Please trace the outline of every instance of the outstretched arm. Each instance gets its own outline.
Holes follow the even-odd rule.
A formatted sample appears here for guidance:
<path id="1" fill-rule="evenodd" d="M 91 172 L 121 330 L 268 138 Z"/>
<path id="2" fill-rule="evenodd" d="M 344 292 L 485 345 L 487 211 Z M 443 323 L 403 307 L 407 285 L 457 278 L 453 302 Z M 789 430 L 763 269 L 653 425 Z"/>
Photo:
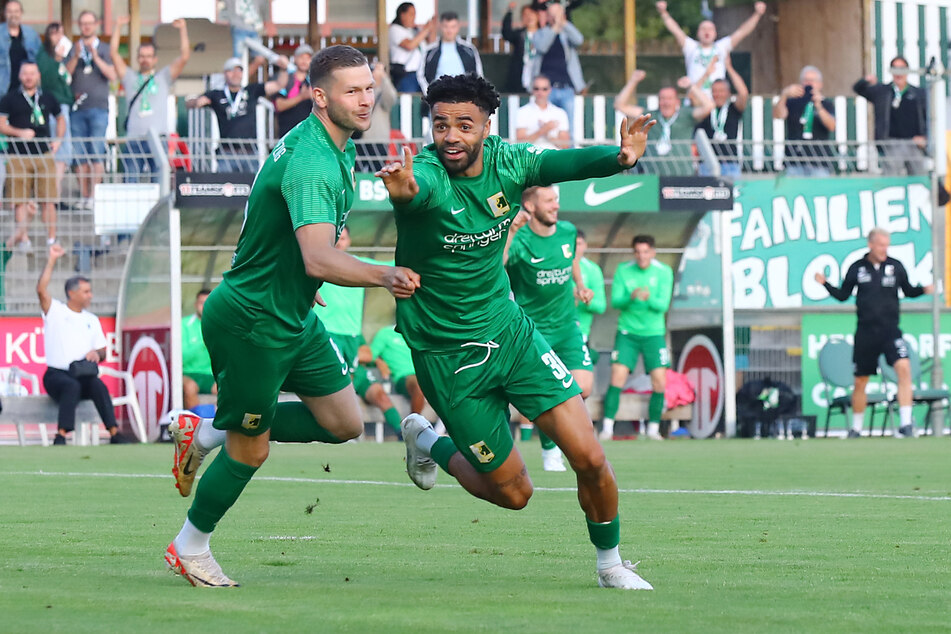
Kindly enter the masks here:
<path id="1" fill-rule="evenodd" d="M 180 38 L 180 55 L 170 65 L 170 72 L 172 81 L 176 80 L 182 72 L 190 57 L 191 50 L 186 21 L 180 18 L 173 21 L 172 25 L 179 30 Z"/>
<path id="2" fill-rule="evenodd" d="M 36 290 L 42 311 L 45 315 L 51 306 L 52 298 L 48 291 L 48 287 L 56 261 L 66 253 L 63 247 L 58 244 L 52 244 L 49 249 L 49 257 L 36 286 Z"/>
<path id="3" fill-rule="evenodd" d="M 636 97 L 636 90 L 638 85 L 646 76 L 646 72 L 642 70 L 635 70 L 622 89 L 615 98 L 614 103 L 614 108 L 628 117 L 633 118 L 641 116 L 644 111 L 643 107 L 631 102 L 632 98 Z"/>
<path id="4" fill-rule="evenodd" d="M 731 37 L 731 43 L 733 47 L 737 46 L 741 40 L 748 36 L 756 27 L 760 19 L 765 13 L 767 7 L 765 2 L 760 1 L 755 3 L 754 8 L 754 13 L 735 30 Z"/>
<path id="5" fill-rule="evenodd" d="M 675 38 L 679 46 L 682 48 L 687 38 L 686 34 L 679 25 L 669 13 L 667 9 L 667 2 L 662 1 L 655 4 L 665 26 L 668 30 Z"/>
<path id="6" fill-rule="evenodd" d="M 741 112 L 745 111 L 749 97 L 749 91 L 747 85 L 743 79 L 733 66 L 730 54 L 727 53 L 725 61 L 726 70 L 735 90 L 736 98 L 734 102 L 735 108 Z"/>
<path id="7" fill-rule="evenodd" d="M 859 262 L 852 265 L 848 270 L 844 279 L 841 287 L 836 287 L 829 283 L 822 272 L 815 273 L 815 280 L 824 286 L 831 296 L 840 301 L 844 301 L 850 297 L 857 282 L 857 274 Z"/>
<path id="8" fill-rule="evenodd" d="M 129 24 L 130 20 L 129 16 L 117 16 L 110 40 L 110 54 L 119 78 L 123 78 L 128 67 L 119 52 L 120 39 L 122 26 Z"/>

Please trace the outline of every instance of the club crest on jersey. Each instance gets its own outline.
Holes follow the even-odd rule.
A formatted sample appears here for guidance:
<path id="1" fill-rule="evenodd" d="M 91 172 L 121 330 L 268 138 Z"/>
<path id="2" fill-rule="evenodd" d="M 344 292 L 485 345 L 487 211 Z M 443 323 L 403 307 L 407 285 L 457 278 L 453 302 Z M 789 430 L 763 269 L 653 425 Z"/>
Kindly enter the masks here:
<path id="1" fill-rule="evenodd" d="M 350 173 L 352 185 L 354 189 L 356 188 L 355 169 L 355 167 L 351 167 Z"/>
<path id="2" fill-rule="evenodd" d="M 572 259 L 572 255 L 571 248 L 569 244 L 563 244 L 562 247 L 563 253 L 565 258 L 570 259 Z"/>
<path id="3" fill-rule="evenodd" d="M 510 211 L 510 205 L 503 192 L 500 191 L 486 199 L 489 206 L 490 210 L 495 217 L 499 217 Z"/>
<path id="4" fill-rule="evenodd" d="M 486 464 L 490 462 L 495 458 L 495 454 L 487 446 L 484 441 L 480 441 L 470 446 L 470 449 L 479 461 L 481 463 Z"/>

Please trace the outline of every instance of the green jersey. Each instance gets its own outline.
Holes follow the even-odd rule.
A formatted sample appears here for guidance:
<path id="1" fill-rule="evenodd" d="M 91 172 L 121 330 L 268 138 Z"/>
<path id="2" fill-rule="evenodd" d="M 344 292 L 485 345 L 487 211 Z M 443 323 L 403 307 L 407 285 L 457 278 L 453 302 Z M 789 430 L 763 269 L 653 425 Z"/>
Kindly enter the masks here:
<path id="1" fill-rule="evenodd" d="M 594 295 L 590 303 L 586 304 L 582 303 L 577 303 L 577 312 L 582 334 L 587 338 L 589 337 L 593 321 L 595 315 L 604 313 L 607 307 L 603 273 L 597 264 L 586 258 L 582 258 L 580 262 L 582 279 L 585 287 L 593 291 Z"/>
<path id="2" fill-rule="evenodd" d="M 521 309 L 509 299 L 510 284 L 501 261 L 508 229 L 518 210 L 522 192 L 527 187 L 542 184 L 539 179 L 540 156 L 545 153 L 528 144 L 510 145 L 494 135 L 484 141 L 482 174 L 474 177 L 450 176 L 439 161 L 434 146 L 426 146 L 414 160 L 414 175 L 420 187 L 420 193 L 409 203 L 394 206 L 398 234 L 396 264 L 411 268 L 421 276 L 421 285 L 409 299 L 397 300 L 397 327 L 413 350 L 425 351 L 456 349 L 464 343 L 490 339 L 521 315 Z"/>
<path id="3" fill-rule="evenodd" d="M 575 252 L 577 231 L 571 223 L 560 220 L 555 226 L 555 233 L 546 237 L 538 235 L 528 226 L 523 227 L 512 238 L 506 267 L 516 301 L 544 334 L 553 333 L 576 322 L 576 315 L 573 288 L 572 268 Z"/>
<path id="4" fill-rule="evenodd" d="M 351 140 L 341 153 L 317 117 L 313 114 L 281 139 L 257 174 L 246 206 L 244 222 L 232 263 L 232 269 L 224 274 L 224 281 L 216 290 L 222 305 L 227 306 L 227 315 L 214 315 L 217 324 L 261 347 L 284 347 L 305 330 L 309 322 L 317 317 L 310 310 L 320 282 L 307 275 L 295 231 L 303 225 L 325 223 L 334 225 L 339 237 L 353 201 L 355 185 L 354 175 L 355 149 Z"/>
<path id="5" fill-rule="evenodd" d="M 212 374 L 211 361 L 203 339 L 201 328 L 201 319 L 195 314 L 182 319 L 182 357 L 184 374 Z"/>
<path id="6" fill-rule="evenodd" d="M 315 303 L 313 310 L 324 324 L 328 332 L 339 335 L 354 336 L 362 336 L 365 291 L 365 287 L 346 287 L 325 283 L 319 289 L 322 298 L 327 305 L 325 308 Z M 357 259 L 372 264 L 383 264 L 375 260 L 358 256 Z"/>
<path id="7" fill-rule="evenodd" d="M 647 269 L 641 269 L 635 261 L 620 264 L 614 275 L 612 287 L 612 307 L 620 311 L 618 330 L 640 336 L 664 335 L 666 331 L 666 313 L 670 306 L 673 284 L 673 273 L 671 267 L 653 259 Z M 650 293 L 646 300 L 632 298 L 633 290 L 646 287 Z"/>
<path id="8" fill-rule="evenodd" d="M 389 366 L 391 373 L 391 379 L 395 381 L 401 378 L 416 374 L 410 350 L 402 336 L 396 330 L 394 326 L 388 326 L 380 329 L 372 340 L 371 349 L 374 358 L 380 358 Z"/>

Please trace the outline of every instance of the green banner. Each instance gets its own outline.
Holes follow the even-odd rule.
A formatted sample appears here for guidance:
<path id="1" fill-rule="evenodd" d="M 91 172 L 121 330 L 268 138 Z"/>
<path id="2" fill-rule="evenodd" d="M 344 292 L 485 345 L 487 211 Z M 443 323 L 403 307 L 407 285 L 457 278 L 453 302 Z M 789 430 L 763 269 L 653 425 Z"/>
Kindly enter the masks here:
<path id="1" fill-rule="evenodd" d="M 830 338 L 843 338 L 852 344 L 856 322 L 856 314 L 807 313 L 802 316 L 802 349 L 801 364 L 802 386 L 802 413 L 817 415 L 819 426 L 823 428 L 827 409 L 824 386 L 818 369 L 818 353 Z M 930 313 L 909 313 L 901 316 L 900 327 L 909 346 L 918 353 L 924 363 L 934 358 L 935 347 Z M 944 313 L 941 317 L 941 334 L 937 346 L 945 378 L 951 376 L 951 316 Z M 831 427 L 840 429 L 850 427 L 852 422 L 839 415 L 833 415 Z M 922 424 L 926 407 L 917 406 L 914 413 L 917 423 Z M 923 373 L 920 388 L 930 387 L 930 373 Z M 880 382 L 874 376 L 868 390 L 880 390 Z M 876 429 L 883 418 L 880 412 L 876 417 Z M 847 394 L 846 389 L 836 391 L 835 396 Z M 890 393 L 894 394 L 895 387 L 890 385 Z M 866 411 L 866 428 L 870 412 Z"/>
<path id="2" fill-rule="evenodd" d="M 647 212 L 655 212 L 659 210 L 659 178 L 654 175 L 636 175 L 620 174 L 611 177 L 561 183 L 555 186 L 559 193 L 560 207 L 564 211 Z M 353 211 L 390 211 L 391 208 L 383 181 L 370 174 L 356 174 L 356 194 L 353 206 Z"/>
<path id="3" fill-rule="evenodd" d="M 932 282 L 931 224 L 932 212 L 928 178 L 917 177 L 801 179 L 781 176 L 776 178 L 737 182 L 735 204 L 730 218 L 733 258 L 734 305 L 738 309 L 785 309 L 838 304 L 813 277 L 823 271 L 831 283 L 838 284 L 848 267 L 867 252 L 867 233 L 877 225 L 893 233 L 889 254 L 903 263 L 913 285 Z M 698 227 L 684 256 L 674 309 L 718 308 L 721 293 L 720 276 L 719 232 L 710 213 Z"/>

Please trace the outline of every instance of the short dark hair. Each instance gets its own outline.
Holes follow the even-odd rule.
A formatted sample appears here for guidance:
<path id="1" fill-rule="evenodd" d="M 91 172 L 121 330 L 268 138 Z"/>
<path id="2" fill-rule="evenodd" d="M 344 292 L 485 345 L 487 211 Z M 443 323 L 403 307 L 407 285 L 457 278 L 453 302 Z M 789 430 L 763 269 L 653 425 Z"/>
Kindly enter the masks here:
<path id="1" fill-rule="evenodd" d="M 369 65 L 366 56 L 358 50 L 348 45 L 334 45 L 321 50 L 313 56 L 309 70 L 309 80 L 311 86 L 322 85 L 331 75 L 336 70 L 340 68 L 349 68 Z"/>
<path id="2" fill-rule="evenodd" d="M 90 283 L 89 278 L 81 275 L 76 275 L 66 280 L 65 285 L 65 293 L 68 300 L 70 292 L 76 290 L 82 282 Z"/>
<path id="3" fill-rule="evenodd" d="M 655 246 L 655 240 L 652 235 L 644 234 L 639 234 L 633 237 L 632 244 L 632 248 L 636 247 L 639 244 L 646 244 L 653 249 Z"/>
<path id="4" fill-rule="evenodd" d="M 436 103 L 471 103 L 491 116 L 500 107 L 500 96 L 493 84 L 481 76 L 472 73 L 468 73 L 463 75 L 443 76 L 437 79 L 430 84 L 425 100 L 431 111 Z"/>
<path id="5" fill-rule="evenodd" d="M 576 237 L 586 241 L 586 235 L 583 229 L 576 227 Z"/>
<path id="6" fill-rule="evenodd" d="M 99 20 L 97 14 L 91 10 L 87 9 L 80 12 L 77 17 L 77 22 L 82 19 L 84 15 L 91 15 L 97 23 Z"/>
<path id="7" fill-rule="evenodd" d="M 203 286 L 196 294 L 196 300 L 201 297 L 204 296 L 210 295 L 211 291 L 211 289 L 204 287 Z"/>
<path id="8" fill-rule="evenodd" d="M 895 66 L 894 65 L 897 60 L 898 61 L 904 62 L 905 66 L 909 68 L 910 65 L 908 61 L 905 57 L 899 55 L 899 56 L 894 57 L 889 63 L 889 67 Z"/>
<path id="9" fill-rule="evenodd" d="M 153 54 L 157 54 L 157 49 L 154 43 L 150 42 L 142 42 L 138 48 L 138 52 L 142 53 L 141 52 L 143 48 L 152 48 Z"/>
<path id="10" fill-rule="evenodd" d="M 451 11 L 446 11 L 440 14 L 439 19 L 442 22 L 450 21 L 459 19 L 458 13 Z"/>

